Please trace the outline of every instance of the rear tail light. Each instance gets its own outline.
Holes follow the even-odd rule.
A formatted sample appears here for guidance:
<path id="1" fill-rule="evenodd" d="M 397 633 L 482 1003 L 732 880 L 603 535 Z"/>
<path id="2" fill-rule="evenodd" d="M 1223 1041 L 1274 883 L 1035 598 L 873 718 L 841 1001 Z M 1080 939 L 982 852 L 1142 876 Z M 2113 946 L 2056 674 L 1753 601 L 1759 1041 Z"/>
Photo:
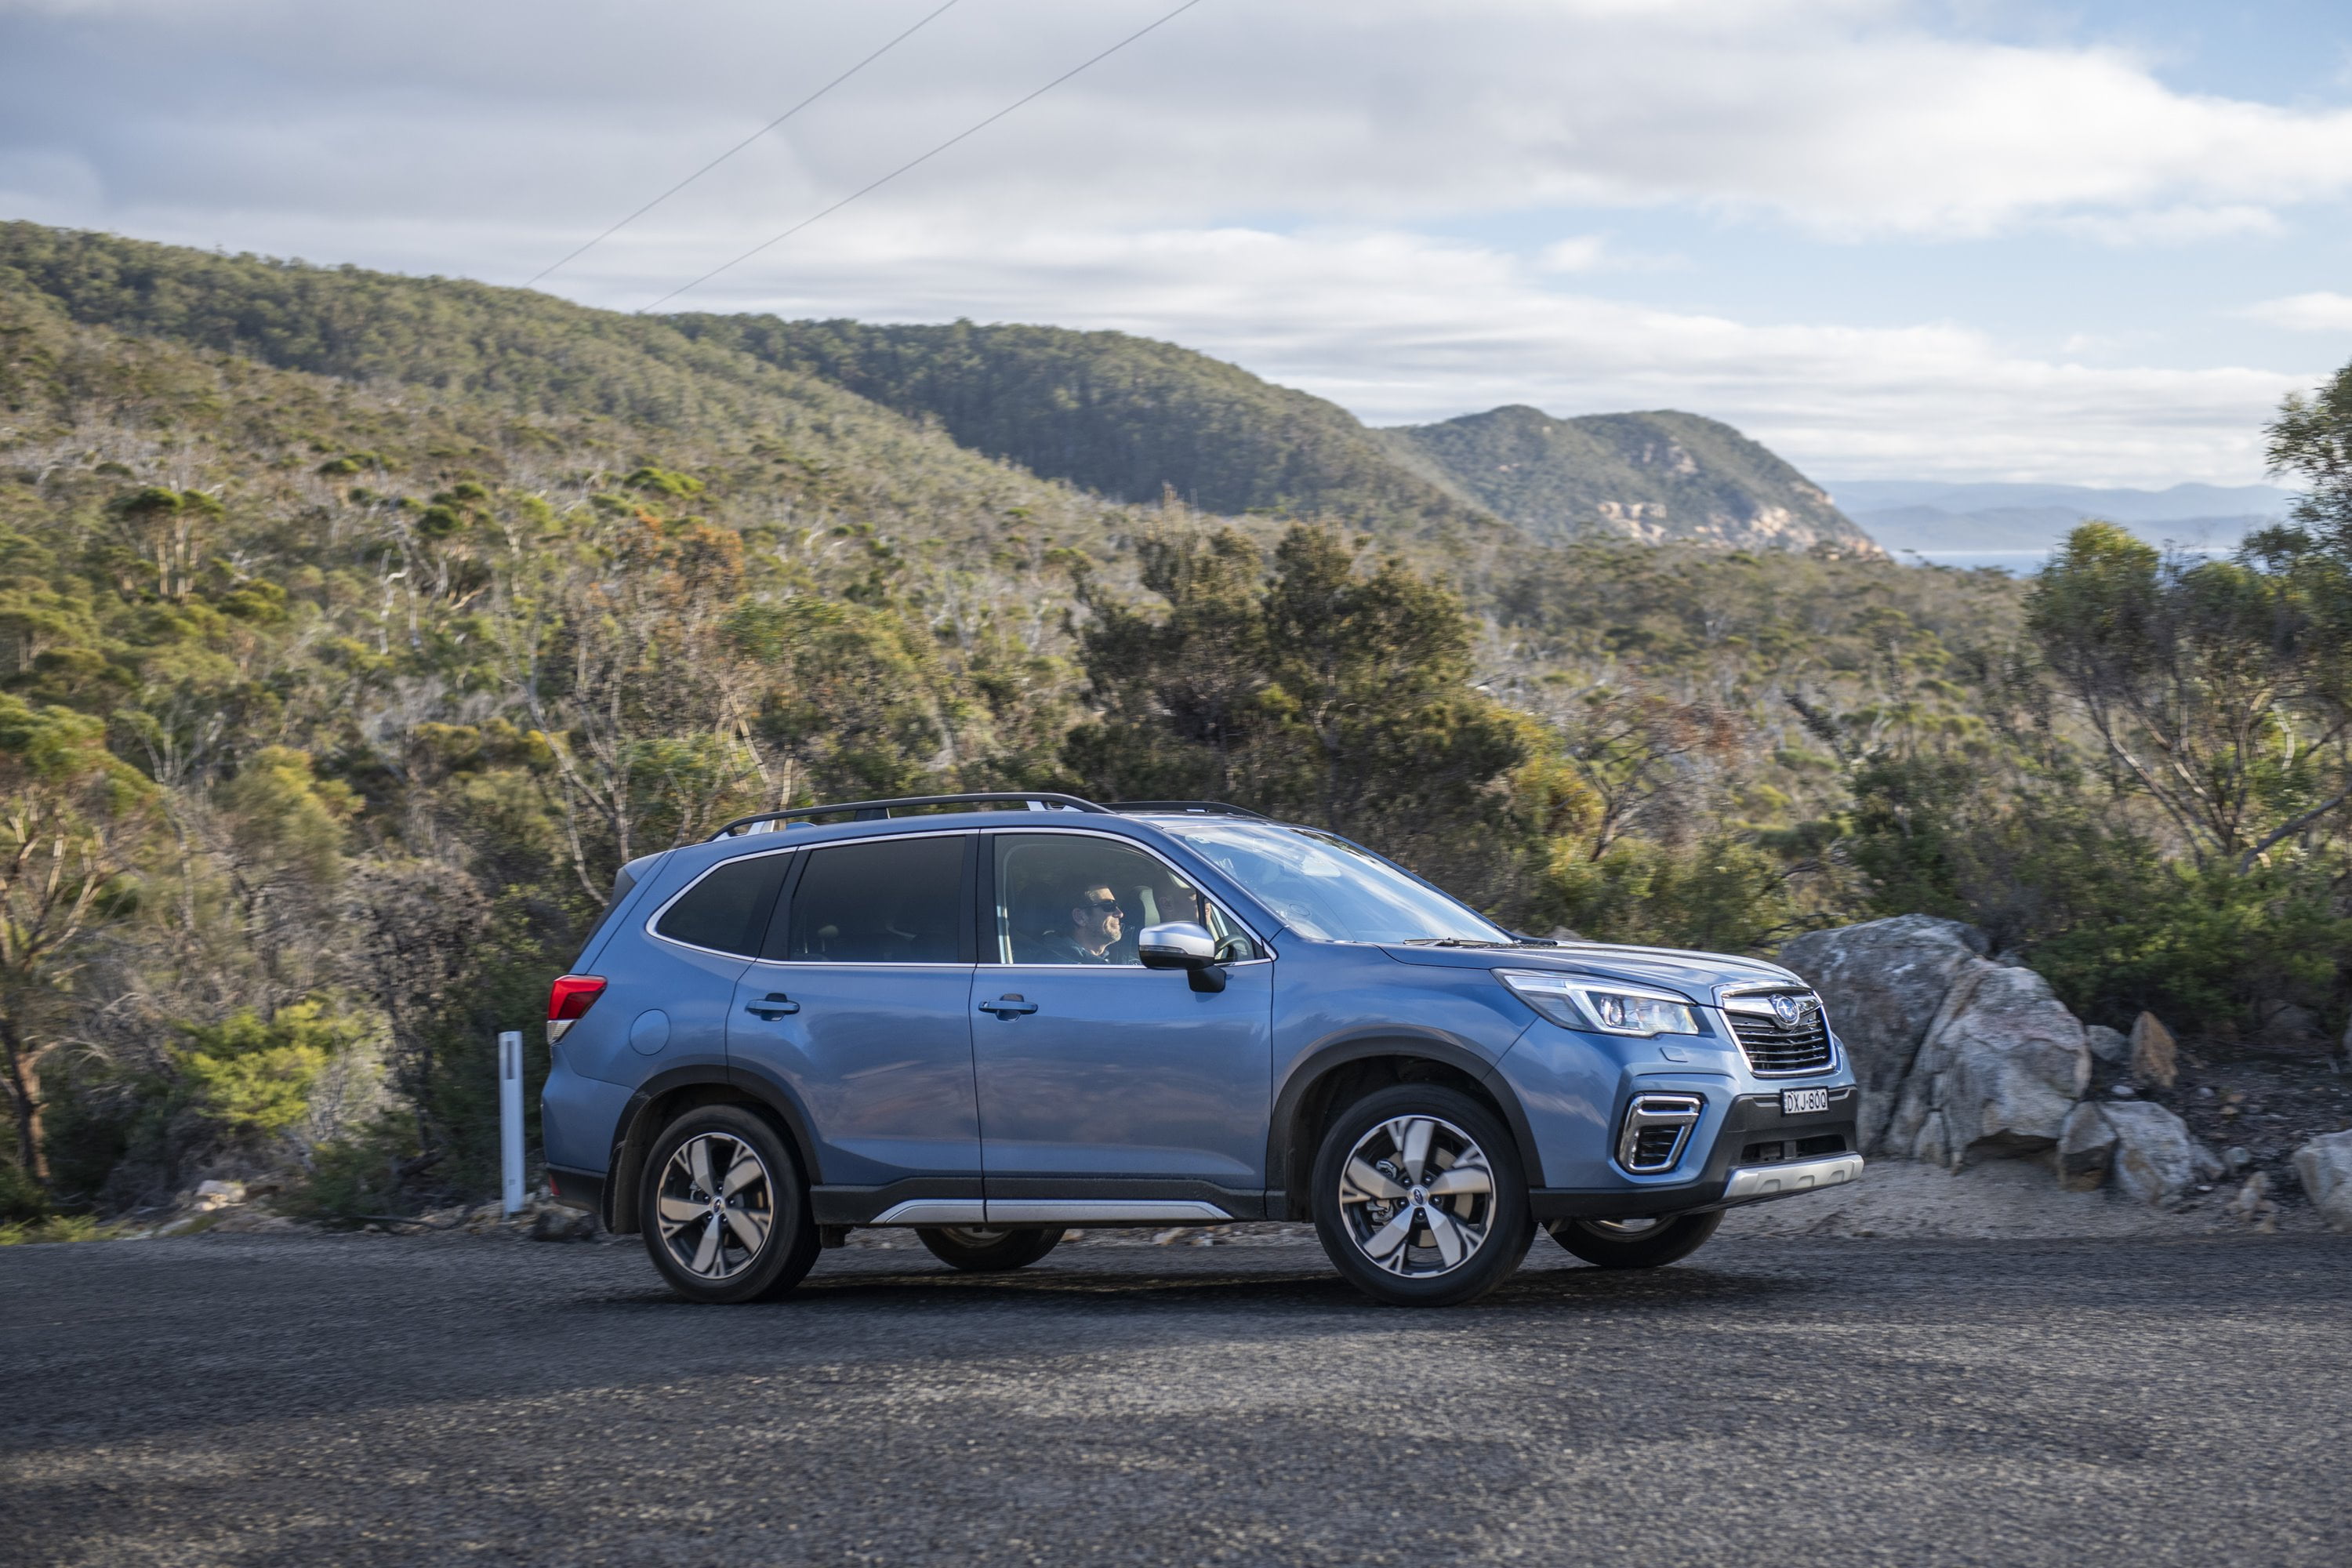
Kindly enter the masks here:
<path id="1" fill-rule="evenodd" d="M 607 983 L 604 977 L 589 975 L 565 975 L 557 979 L 551 987 L 547 1016 L 547 1036 L 551 1045 L 560 1040 L 576 1021 L 583 1016 L 605 989 Z"/>

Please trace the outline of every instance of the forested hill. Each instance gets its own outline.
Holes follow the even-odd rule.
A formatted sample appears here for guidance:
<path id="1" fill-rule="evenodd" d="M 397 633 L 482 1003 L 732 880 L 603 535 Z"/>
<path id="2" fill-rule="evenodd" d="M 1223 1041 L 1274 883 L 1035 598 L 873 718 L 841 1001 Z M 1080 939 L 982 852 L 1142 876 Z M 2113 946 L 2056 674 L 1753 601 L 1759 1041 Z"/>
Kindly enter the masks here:
<path id="1" fill-rule="evenodd" d="M 956 447 L 1123 502 L 1157 503 L 1169 495 L 1210 514 L 1331 518 L 1394 536 L 1499 544 L 1521 531 L 1548 542 L 1580 534 L 1876 553 L 1874 546 L 1793 468 L 1725 426 L 1672 412 L 1561 421 L 1519 407 L 1402 431 L 1370 431 L 1344 409 L 1197 353 L 1127 334 L 1032 326 L 887 326 L 691 315 L 655 319 L 587 309 L 527 290 L 261 260 L 15 223 L 0 225 L 0 291 L 83 326 L 123 331 L 383 390 L 398 385 L 521 420 L 599 420 L 739 446 L 745 431 L 824 447 L 831 479 L 943 503 L 954 490 L 992 495 L 1021 481 L 995 464 L 957 460 Z"/>
<path id="2" fill-rule="evenodd" d="M 1647 542 L 1694 542 L 1745 547 L 1828 548 L 1871 557 L 1882 553 L 1863 530 L 1840 512 L 1825 492 L 1769 450 L 1719 422 L 1673 410 L 1557 419 L 1531 407 L 1515 405 L 1437 424 L 1381 431 L 1402 459 L 1540 541 L 1554 542 L 1590 533 L 1618 533 Z"/>
<path id="3" fill-rule="evenodd" d="M 1726 425 L 1675 411 L 1557 420 L 1528 407 L 1507 407 L 1429 426 L 1372 431 L 1338 405 L 1180 346 L 1120 333 L 1023 325 L 874 326 L 852 321 L 783 321 L 772 317 L 685 317 L 681 331 L 841 384 L 907 415 L 935 419 L 961 444 L 1114 498 L 1150 501 L 1171 490 L 1192 506 L 1219 514 L 1327 515 L 1419 533 L 1502 521 L 1546 543 L 1584 535 L 1880 554 L 1872 541 L 1791 466 Z"/>
<path id="4" fill-rule="evenodd" d="M 1217 514 L 1332 515 L 1393 531 L 1493 528 L 1486 510 L 1398 463 L 1379 439 L 1340 406 L 1179 346 L 1120 333 L 1020 325 L 875 326 L 853 321 L 784 321 L 772 317 L 688 316 L 676 321 L 682 331 L 836 384 L 912 417 L 934 420 L 961 444 L 1110 497 L 1150 502 L 1171 490 L 1190 505 Z"/>

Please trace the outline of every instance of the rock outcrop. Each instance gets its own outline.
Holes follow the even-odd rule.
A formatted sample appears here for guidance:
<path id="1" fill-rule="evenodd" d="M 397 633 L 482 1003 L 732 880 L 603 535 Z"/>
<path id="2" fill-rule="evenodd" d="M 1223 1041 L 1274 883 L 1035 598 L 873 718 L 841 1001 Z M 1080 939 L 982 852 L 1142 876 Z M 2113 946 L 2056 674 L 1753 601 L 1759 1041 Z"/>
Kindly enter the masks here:
<path id="1" fill-rule="evenodd" d="M 2153 1087 L 2177 1082 L 2178 1046 L 2160 1022 L 2144 1014 L 2128 1037 L 2110 1028 L 2084 1028 L 2040 975 L 2014 960 L 1990 960 L 1983 934 L 1960 923 L 1910 915 L 1810 934 L 1786 944 L 1780 960 L 1819 990 L 1862 1086 L 1861 1151 L 1959 1168 L 1991 1159 L 2044 1155 L 2066 1188 L 2085 1192 L 2109 1184 L 2138 1204 L 2168 1205 L 2229 1170 L 2169 1109 L 2133 1098 L 2129 1085 L 2116 1084 L 2113 1100 L 2085 1100 L 2095 1058 L 2130 1069 Z M 2305 1187 L 2335 1193 L 2345 1228 L 2352 1228 L 2352 1131 L 2310 1145 Z"/>
<path id="2" fill-rule="evenodd" d="M 1956 1170 L 1984 1159 L 2017 1156 L 2053 1150 L 2090 1077 L 2090 1058 L 2084 1028 L 2036 972 L 1972 958 L 1956 975 L 1928 1028 L 1882 1141 L 1885 1149 Z"/>
<path id="3" fill-rule="evenodd" d="M 1844 1046 L 1861 1085 L 1859 1143 L 1864 1154 L 1882 1152 L 1885 1130 L 1931 1026 L 1962 968 L 1980 961 L 1990 946 L 1982 933 L 1962 923 L 1923 915 L 1909 915 L 1806 934 L 1785 944 L 1778 960 L 1804 978 L 1822 996 L 1831 1024 Z"/>
<path id="4" fill-rule="evenodd" d="M 2352 1130 L 2315 1138 L 2298 1148 L 2292 1159 L 2304 1191 L 2333 1229 L 2352 1231 Z"/>

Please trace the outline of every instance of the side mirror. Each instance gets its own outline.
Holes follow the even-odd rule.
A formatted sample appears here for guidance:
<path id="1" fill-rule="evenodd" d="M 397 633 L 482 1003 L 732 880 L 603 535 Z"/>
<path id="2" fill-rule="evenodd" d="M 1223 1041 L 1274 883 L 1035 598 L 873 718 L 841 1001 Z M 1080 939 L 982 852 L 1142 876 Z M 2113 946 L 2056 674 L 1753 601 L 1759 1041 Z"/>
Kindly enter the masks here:
<path id="1" fill-rule="evenodd" d="M 1187 971 L 1189 984 L 1193 991 L 1213 993 L 1224 990 L 1226 975 L 1219 966 L 1218 944 L 1209 930 L 1194 922 L 1170 922 L 1144 928 L 1137 937 L 1138 958 L 1146 968 Z"/>

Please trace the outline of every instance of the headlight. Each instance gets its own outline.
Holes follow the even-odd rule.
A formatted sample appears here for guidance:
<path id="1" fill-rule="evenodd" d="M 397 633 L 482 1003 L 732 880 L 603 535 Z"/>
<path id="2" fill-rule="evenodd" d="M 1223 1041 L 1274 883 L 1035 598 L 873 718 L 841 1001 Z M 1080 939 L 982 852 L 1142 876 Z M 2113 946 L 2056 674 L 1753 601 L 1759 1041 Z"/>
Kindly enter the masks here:
<path id="1" fill-rule="evenodd" d="M 1495 972 L 1504 984 L 1544 1016 L 1566 1027 L 1645 1037 L 1664 1034 L 1696 1034 L 1700 1032 L 1691 1004 L 1671 994 L 1591 981 L 1575 976 L 1544 972 L 1506 970 Z"/>

